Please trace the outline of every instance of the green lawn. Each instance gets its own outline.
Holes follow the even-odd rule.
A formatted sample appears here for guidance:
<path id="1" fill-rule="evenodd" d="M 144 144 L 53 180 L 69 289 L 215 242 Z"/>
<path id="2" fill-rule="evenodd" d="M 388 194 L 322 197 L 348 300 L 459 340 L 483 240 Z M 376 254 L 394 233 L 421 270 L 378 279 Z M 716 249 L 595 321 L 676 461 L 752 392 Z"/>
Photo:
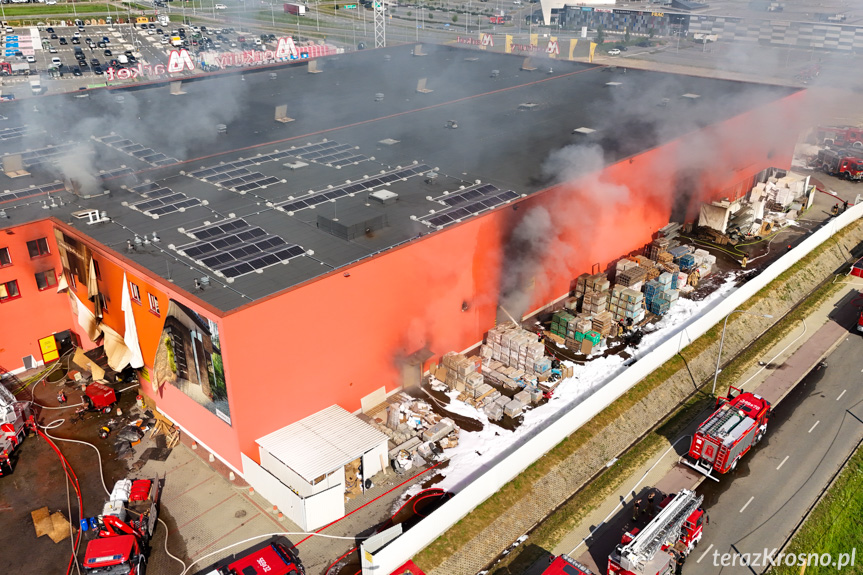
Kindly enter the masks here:
<path id="1" fill-rule="evenodd" d="M 783 559 L 783 566 L 773 568 L 772 573 L 776 575 L 800 575 L 800 557 L 805 554 L 810 558 L 806 568 L 806 575 L 834 574 L 839 572 L 839 564 L 844 563 L 841 570 L 848 573 L 860 573 L 863 569 L 863 522 L 860 515 L 863 510 L 863 450 L 858 449 L 845 467 L 836 481 L 792 540 L 784 553 L 796 556 L 794 560 L 795 565 L 789 567 L 786 563 L 792 563 L 792 558 Z M 810 564 L 815 554 L 819 554 L 821 560 L 817 566 Z M 830 554 L 830 566 L 820 566 L 827 558 L 824 554 Z M 855 560 L 851 565 L 852 552 Z"/>

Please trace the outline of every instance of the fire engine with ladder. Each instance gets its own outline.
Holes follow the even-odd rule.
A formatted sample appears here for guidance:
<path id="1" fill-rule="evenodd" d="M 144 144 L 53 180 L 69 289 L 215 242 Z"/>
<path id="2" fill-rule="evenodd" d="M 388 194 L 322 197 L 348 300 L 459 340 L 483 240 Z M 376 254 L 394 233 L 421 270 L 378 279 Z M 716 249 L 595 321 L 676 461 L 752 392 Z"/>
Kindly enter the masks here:
<path id="1" fill-rule="evenodd" d="M 738 393 L 717 399 L 716 410 L 697 430 L 693 437 L 688 454 L 682 458 L 682 462 L 714 480 L 719 480 L 710 473 L 715 470 L 719 475 L 735 469 L 740 458 L 763 439 L 771 412 L 770 402 L 758 395 L 731 387 L 731 391 Z"/>
<path id="2" fill-rule="evenodd" d="M 9 474 L 12 470 L 12 464 L 11 457 L 13 453 L 22 442 L 26 434 L 27 428 L 26 422 L 29 420 L 30 416 L 27 402 L 17 401 L 4 385 L 0 382 L 0 476 Z"/>
<path id="3" fill-rule="evenodd" d="M 666 575 L 674 572 L 676 566 L 688 555 L 701 539 L 705 516 L 701 504 L 703 497 L 687 489 L 683 489 L 676 494 L 668 496 L 660 505 L 661 511 L 641 530 L 634 528 L 623 536 L 621 542 L 609 556 L 607 575 Z"/>

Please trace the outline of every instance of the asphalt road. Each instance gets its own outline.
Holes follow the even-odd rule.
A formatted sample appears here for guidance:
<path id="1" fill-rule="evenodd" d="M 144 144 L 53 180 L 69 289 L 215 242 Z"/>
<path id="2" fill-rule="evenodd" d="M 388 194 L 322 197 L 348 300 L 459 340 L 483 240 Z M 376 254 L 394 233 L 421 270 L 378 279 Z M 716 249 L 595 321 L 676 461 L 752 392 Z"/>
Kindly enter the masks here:
<path id="1" fill-rule="evenodd" d="M 780 547 L 809 507 L 863 437 L 863 386 L 861 382 L 863 339 L 852 333 L 828 358 L 828 367 L 809 374 L 775 410 L 764 443 L 742 460 L 735 474 L 719 483 L 705 481 L 698 490 L 704 496 L 710 519 L 704 538 L 687 562 L 684 571 L 687 575 L 763 573 L 764 566 L 742 567 L 738 556 L 736 566 L 721 566 L 722 553 L 760 553 Z"/>

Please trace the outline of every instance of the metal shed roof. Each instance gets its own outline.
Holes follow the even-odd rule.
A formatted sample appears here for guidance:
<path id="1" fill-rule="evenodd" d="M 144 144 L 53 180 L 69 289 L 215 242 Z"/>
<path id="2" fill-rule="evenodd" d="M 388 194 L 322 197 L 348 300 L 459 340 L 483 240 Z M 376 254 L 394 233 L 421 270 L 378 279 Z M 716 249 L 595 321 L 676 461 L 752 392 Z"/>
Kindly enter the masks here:
<path id="1" fill-rule="evenodd" d="M 387 436 L 362 421 L 338 405 L 334 405 L 258 439 L 256 443 L 310 483 L 320 476 L 331 472 L 358 458 L 368 451 L 388 440 Z"/>

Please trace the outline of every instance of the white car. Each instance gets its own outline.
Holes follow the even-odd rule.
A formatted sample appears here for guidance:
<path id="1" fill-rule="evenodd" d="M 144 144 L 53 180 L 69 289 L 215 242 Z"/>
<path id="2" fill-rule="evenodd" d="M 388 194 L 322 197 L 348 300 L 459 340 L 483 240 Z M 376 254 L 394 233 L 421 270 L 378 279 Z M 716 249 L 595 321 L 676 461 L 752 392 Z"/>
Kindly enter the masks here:
<path id="1" fill-rule="evenodd" d="M 54 54 L 58 53 L 57 48 L 52 45 L 48 47 L 49 54 L 50 53 Z"/>
<path id="2" fill-rule="evenodd" d="M 45 4 L 48 5 L 55 5 L 57 4 L 57 0 L 45 0 Z"/>
<path id="3" fill-rule="evenodd" d="M 621 54 L 621 52 L 620 50 L 615 48 L 608 51 L 608 55 L 613 56 L 617 56 Z"/>
<path id="4" fill-rule="evenodd" d="M 58 57 L 53 57 L 52 60 L 52 65 L 55 66 L 60 66 L 62 63 L 61 59 Z"/>
<path id="5" fill-rule="evenodd" d="M 227 8 L 227 6 L 223 4 L 215 4 L 214 7 L 214 9 L 219 10 L 226 10 Z"/>
<path id="6" fill-rule="evenodd" d="M 36 63 L 36 59 L 35 56 L 29 55 L 26 57 L 26 61 L 29 63 Z"/>

